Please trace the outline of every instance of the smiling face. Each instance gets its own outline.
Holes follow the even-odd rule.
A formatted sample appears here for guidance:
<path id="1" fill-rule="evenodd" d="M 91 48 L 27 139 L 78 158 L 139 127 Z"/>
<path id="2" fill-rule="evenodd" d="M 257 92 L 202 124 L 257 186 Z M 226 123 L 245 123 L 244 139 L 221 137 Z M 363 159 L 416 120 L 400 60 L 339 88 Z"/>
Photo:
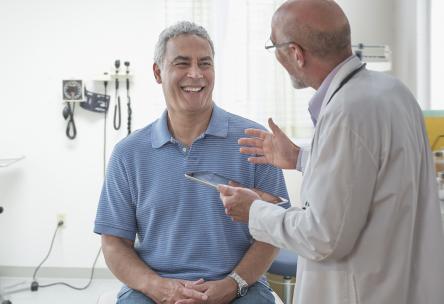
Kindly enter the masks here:
<path id="1" fill-rule="evenodd" d="M 163 63 L 160 67 L 156 64 L 152 65 L 156 81 L 162 85 L 168 111 L 178 113 L 187 113 L 194 114 L 206 111 L 212 107 L 212 93 L 214 86 L 214 74 L 213 57 L 210 45 L 207 40 L 197 36 L 188 35 L 182 35 L 169 39 L 166 45 L 166 49 Z"/>

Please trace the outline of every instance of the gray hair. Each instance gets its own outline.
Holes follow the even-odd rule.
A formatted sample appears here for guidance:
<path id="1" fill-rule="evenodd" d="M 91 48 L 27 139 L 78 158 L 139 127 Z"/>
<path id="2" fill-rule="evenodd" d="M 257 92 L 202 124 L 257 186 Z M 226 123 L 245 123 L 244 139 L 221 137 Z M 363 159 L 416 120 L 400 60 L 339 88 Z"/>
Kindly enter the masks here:
<path id="1" fill-rule="evenodd" d="M 174 38 L 181 35 L 195 35 L 208 41 L 209 45 L 210 45 L 213 57 L 215 53 L 213 43 L 206 29 L 192 22 L 186 21 L 182 21 L 170 26 L 165 29 L 160 33 L 158 41 L 155 47 L 154 57 L 154 61 L 159 67 L 162 66 L 166 50 L 166 45 L 169 39 Z"/>

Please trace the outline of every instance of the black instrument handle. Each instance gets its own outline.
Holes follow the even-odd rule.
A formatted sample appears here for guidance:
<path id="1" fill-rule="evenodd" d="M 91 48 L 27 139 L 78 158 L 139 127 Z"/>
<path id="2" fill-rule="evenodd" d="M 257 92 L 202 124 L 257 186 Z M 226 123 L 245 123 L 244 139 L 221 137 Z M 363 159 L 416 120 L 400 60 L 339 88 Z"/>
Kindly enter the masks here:
<path id="1" fill-rule="evenodd" d="M 120 96 L 118 96 L 117 99 L 117 103 L 114 108 L 114 115 L 113 120 L 114 128 L 115 130 L 119 130 L 121 126 L 121 109 L 120 100 Z"/>

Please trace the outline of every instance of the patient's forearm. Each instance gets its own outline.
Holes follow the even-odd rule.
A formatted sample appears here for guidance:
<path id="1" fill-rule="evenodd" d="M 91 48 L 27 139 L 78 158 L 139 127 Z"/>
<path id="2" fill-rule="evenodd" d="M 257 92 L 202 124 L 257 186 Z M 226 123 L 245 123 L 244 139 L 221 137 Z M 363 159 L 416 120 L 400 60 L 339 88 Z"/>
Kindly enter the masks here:
<path id="1" fill-rule="evenodd" d="M 257 241 L 255 241 L 250 247 L 238 265 L 236 266 L 235 271 L 250 285 L 254 283 L 267 271 L 278 252 L 277 248 L 269 244 Z"/>
<path id="2" fill-rule="evenodd" d="M 102 248 L 106 263 L 113 274 L 121 281 L 131 288 L 139 291 L 149 296 L 154 288 L 160 277 L 153 271 L 142 261 L 134 250 L 132 241 L 108 235 L 102 235 Z"/>

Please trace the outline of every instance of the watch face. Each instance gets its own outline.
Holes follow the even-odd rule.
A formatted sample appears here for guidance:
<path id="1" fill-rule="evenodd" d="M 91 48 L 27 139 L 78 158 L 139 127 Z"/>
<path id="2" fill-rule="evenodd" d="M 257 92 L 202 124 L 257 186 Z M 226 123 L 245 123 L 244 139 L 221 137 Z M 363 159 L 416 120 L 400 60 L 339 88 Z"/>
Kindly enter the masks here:
<path id="1" fill-rule="evenodd" d="M 248 288 L 249 287 L 244 286 L 242 287 L 240 287 L 239 294 L 239 296 L 243 297 L 244 296 L 247 294 Z"/>
<path id="2" fill-rule="evenodd" d="M 82 80 L 63 80 L 63 100 L 68 101 L 82 101 L 83 97 L 83 87 Z"/>

